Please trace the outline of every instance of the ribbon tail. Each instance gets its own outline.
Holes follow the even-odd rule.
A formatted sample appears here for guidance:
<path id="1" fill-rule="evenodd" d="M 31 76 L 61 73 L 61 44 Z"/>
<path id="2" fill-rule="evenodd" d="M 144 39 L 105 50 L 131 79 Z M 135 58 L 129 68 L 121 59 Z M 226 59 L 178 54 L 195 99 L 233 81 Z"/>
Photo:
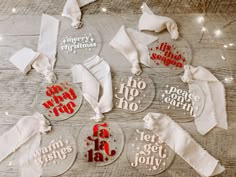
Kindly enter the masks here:
<path id="1" fill-rule="evenodd" d="M 51 83 L 55 83 L 56 81 L 56 76 L 54 72 L 52 71 L 51 66 L 49 59 L 49 58 L 42 54 L 40 54 L 35 60 L 32 65 L 32 66 L 35 70 L 43 75 L 44 75 L 45 78 L 47 82 Z"/>
<path id="2" fill-rule="evenodd" d="M 43 172 L 42 170 L 42 166 L 34 157 L 34 152 L 35 152 L 40 148 L 41 140 L 41 135 L 42 134 L 38 133 L 30 139 L 29 142 L 20 148 L 20 154 L 19 161 L 20 171 L 21 177 L 39 177 L 41 176 Z"/>
<path id="3" fill-rule="evenodd" d="M 51 70 L 53 70 L 55 65 L 56 60 L 57 46 L 57 42 L 59 27 L 59 20 L 51 16 L 44 14 L 42 16 L 40 31 L 40 34 L 38 44 L 38 52 L 43 54 L 47 56 L 49 58 L 49 62 L 51 66 Z"/>
<path id="4" fill-rule="evenodd" d="M 224 171 L 224 167 L 219 164 L 219 160 L 216 159 L 212 156 L 197 143 L 191 136 L 176 123 L 169 117 L 167 115 L 156 113 L 148 113 L 144 118 L 145 124 L 144 122 L 145 127 L 151 130 L 157 135 L 171 148 L 182 158 L 194 169 L 201 175 L 204 176 L 209 176 L 216 175 Z"/>
<path id="5" fill-rule="evenodd" d="M 111 46 L 125 56 L 125 58 L 129 61 L 132 66 L 131 70 L 132 74 L 139 75 L 143 72 L 142 71 L 139 64 L 139 56 L 138 51 L 135 45 L 130 37 L 127 32 L 124 25 L 122 25 L 118 32 L 110 42 L 109 45 Z"/>

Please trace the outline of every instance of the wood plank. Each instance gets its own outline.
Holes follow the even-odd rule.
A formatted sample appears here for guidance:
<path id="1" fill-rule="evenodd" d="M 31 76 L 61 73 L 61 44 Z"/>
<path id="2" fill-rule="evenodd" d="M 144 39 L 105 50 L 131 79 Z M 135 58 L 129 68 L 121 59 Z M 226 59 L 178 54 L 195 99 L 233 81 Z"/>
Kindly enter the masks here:
<path id="1" fill-rule="evenodd" d="M 128 1 L 122 0 L 117 0 L 113 1 L 105 0 L 97 0 L 97 1 L 89 5 L 82 8 L 83 12 L 87 14 L 94 14 L 101 13 L 101 8 L 106 7 L 110 11 L 116 13 L 127 13 L 131 14 L 136 13 L 141 13 L 140 8 L 143 2 L 147 2 L 148 5 L 152 8 L 155 13 L 176 13 L 174 14 L 199 13 L 205 12 L 212 13 L 235 13 L 236 6 L 236 2 L 233 0 L 210 0 L 206 1 L 198 0 L 193 1 L 187 0 L 170 0 L 172 1 L 158 0 L 139 1 L 133 0 Z M 36 0 L 32 1 L 26 0 L 10 0 L 12 1 L 5 0 L 0 1 L 0 15 L 10 14 L 13 7 L 17 8 L 17 13 L 21 15 L 27 14 L 30 15 L 38 15 L 42 13 L 46 13 L 55 15 L 56 14 L 60 14 L 66 1 L 64 0 L 49 0 L 51 1 L 43 0 Z"/>
<path id="2" fill-rule="evenodd" d="M 0 102 L 0 134 L 12 126 L 23 116 L 35 113 L 34 105 L 37 91 L 43 80 L 41 75 L 32 70 L 25 76 L 10 63 L 8 59 L 16 50 L 25 46 L 37 49 L 38 34 L 41 16 L 13 16 L 11 20 L 0 23 L 0 32 L 3 36 L 3 40 L 0 43 L 0 89 L 1 93 Z M 180 125 L 214 156 L 218 158 L 225 165 L 226 171 L 221 176 L 233 177 L 236 173 L 236 138 L 236 98 L 235 89 L 236 83 L 233 84 L 225 84 L 226 92 L 227 110 L 228 114 L 229 130 L 224 130 L 216 128 L 208 134 L 203 136 L 198 133 L 193 122 L 185 123 L 180 123 Z M 198 15 L 189 14 L 177 15 L 173 14 L 171 15 L 180 25 L 180 31 L 184 38 L 190 42 L 193 50 L 193 59 L 192 63 L 194 66 L 201 65 L 206 67 L 218 78 L 222 80 L 228 72 L 228 68 L 224 62 L 220 59 L 219 46 L 209 41 L 207 37 L 203 39 L 202 43 L 197 42 L 201 34 L 197 23 L 193 21 Z M 130 20 L 118 16 L 104 15 L 99 14 L 95 16 L 89 15 L 84 16 L 84 20 L 94 26 L 102 35 L 104 44 L 100 55 L 111 65 L 113 78 L 117 77 L 124 72 L 130 72 L 129 64 L 123 56 L 108 46 L 109 41 L 123 23 L 127 26 L 134 27 L 137 25 L 138 15 L 130 15 L 124 16 Z M 84 162 L 79 155 L 71 169 L 61 176 L 66 177 L 110 176 L 121 177 L 119 176 L 139 177 L 143 176 L 134 169 L 129 166 L 126 157 L 126 151 L 124 150 L 120 158 L 112 164 L 104 167 L 96 167 Z M 125 136 L 127 142 L 135 128 L 139 128 L 143 126 L 142 118 L 149 112 L 164 112 L 158 107 L 159 100 L 156 96 L 151 106 L 143 112 L 139 113 L 134 116 L 116 109 L 106 114 L 106 118 L 119 123 L 122 128 Z M 72 134 L 77 135 L 81 127 L 94 113 L 88 103 L 84 100 L 80 111 L 73 117 L 65 121 L 54 123 L 54 126 L 62 126 L 67 128 Z M 158 176 L 163 177 L 198 177 L 199 175 L 184 161 L 180 157 L 176 156 L 174 162 L 170 168 Z M 15 177 L 19 176 L 18 166 L 16 161 L 11 170 L 7 165 L 11 159 L 12 155 L 0 164 L 0 176 L 9 177 Z M 59 79 L 71 82 L 71 75 L 69 67 L 65 67 L 61 56 L 59 54 L 55 72 Z M 161 86 L 166 79 L 152 69 L 143 66 L 143 70 L 153 81 L 155 85 L 157 94 Z M 233 16 L 225 16 L 210 14 L 209 16 L 210 24 L 224 25 L 226 21 L 233 20 Z M 223 50 L 229 61 L 233 70 L 234 76 L 236 79 L 236 63 L 234 59 L 236 55 L 235 48 Z M 236 32 L 235 28 L 227 28 L 227 35 L 222 37 L 222 40 L 227 42 L 236 39 Z M 174 76 L 174 84 L 180 84 L 179 76 Z M 60 17 L 63 22 L 62 26 L 62 30 L 66 28 L 65 25 L 69 23 Z M 178 120 L 178 114 L 172 117 L 174 120 Z"/>

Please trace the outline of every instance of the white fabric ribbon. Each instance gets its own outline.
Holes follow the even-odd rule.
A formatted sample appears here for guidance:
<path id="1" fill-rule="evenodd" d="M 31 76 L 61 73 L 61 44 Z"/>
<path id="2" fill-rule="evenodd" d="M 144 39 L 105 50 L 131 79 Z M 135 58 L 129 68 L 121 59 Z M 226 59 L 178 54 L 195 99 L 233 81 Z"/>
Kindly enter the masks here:
<path id="1" fill-rule="evenodd" d="M 41 134 L 39 133 L 37 133 L 26 143 L 19 149 L 20 153 L 19 165 L 20 169 L 20 176 L 23 177 L 39 177 L 43 174 L 43 170 L 41 165 L 39 165 L 39 163 L 35 161 L 33 154 L 30 154 L 36 152 L 41 146 Z"/>
<path id="2" fill-rule="evenodd" d="M 158 113 L 148 113 L 144 118 L 145 123 L 144 127 L 151 130 L 154 134 L 158 135 L 161 139 L 192 167 L 201 175 L 205 177 L 214 176 L 223 172 L 226 169 L 220 165 L 219 161 L 212 156 L 197 143 L 193 138 L 176 123 L 172 119 L 166 115 Z"/>
<path id="3" fill-rule="evenodd" d="M 35 52 L 31 49 L 28 48 L 24 48 L 18 51 L 10 58 L 10 62 L 14 64 L 19 70 L 25 74 L 26 74 L 31 70 L 31 66 L 34 61 L 38 56 L 39 54 Z M 23 58 L 25 59 L 22 59 Z"/>
<path id="4" fill-rule="evenodd" d="M 31 68 L 31 66 L 38 72 L 44 75 L 46 80 L 51 83 L 56 81 L 56 77 L 53 71 L 56 59 L 57 43 L 58 32 L 59 26 L 59 21 L 55 18 L 51 16 L 44 14 L 43 13 L 41 23 L 40 34 L 38 44 L 38 52 L 34 52 L 33 50 L 28 48 L 24 48 L 18 51 L 10 58 L 10 62 L 11 62 L 21 71 L 25 74 L 27 74 Z"/>
<path id="5" fill-rule="evenodd" d="M 81 19 L 82 14 L 80 8 L 81 7 L 82 7 L 92 2 L 97 1 L 95 0 L 78 0 L 78 3 L 77 0 L 67 0 L 65 5 L 64 6 L 62 16 L 64 16 L 71 19 L 72 23 L 71 22 L 72 27 L 76 28 L 80 28 L 82 26 Z"/>
<path id="6" fill-rule="evenodd" d="M 176 22 L 172 19 L 168 17 L 155 15 L 147 5 L 146 3 L 143 3 L 142 7 L 142 11 L 143 13 L 140 18 L 138 26 L 139 30 L 145 30 L 154 31 L 158 33 L 164 30 L 166 28 L 171 35 L 171 39 L 178 39 L 179 35 L 178 28 Z"/>
<path id="7" fill-rule="evenodd" d="M 78 64 L 74 66 L 71 68 L 73 80 L 73 83 L 82 83 L 82 91 L 83 95 L 85 98 L 87 100 L 94 110 L 96 114 L 95 116 L 90 119 L 92 119 L 96 121 L 102 121 L 104 117 L 102 113 L 104 113 L 108 112 L 112 109 L 113 105 L 112 100 L 113 96 L 112 91 L 112 84 L 110 67 L 108 63 L 98 56 L 94 56 L 84 61 L 83 64 Z"/>
<path id="8" fill-rule="evenodd" d="M 136 75 L 140 75 L 142 72 L 139 63 L 141 63 L 149 67 L 150 67 L 150 60 L 148 56 L 148 49 L 147 45 L 153 42 L 158 39 L 158 37 L 146 34 L 129 28 L 126 29 L 124 25 L 123 24 L 117 33 L 110 42 L 109 45 L 111 46 L 125 56 L 126 59 L 130 62 L 132 66 L 131 69 L 131 73 L 135 74 Z"/>
<path id="9" fill-rule="evenodd" d="M 40 146 L 40 142 L 41 138 L 40 133 L 45 133 L 51 131 L 51 126 L 50 126 L 48 121 L 44 118 L 42 114 L 36 112 L 34 115 L 30 116 L 26 116 L 22 118 L 9 130 L 3 133 L 0 137 L 1 150 L 0 151 L 0 162 L 10 155 L 10 154 L 14 152 L 23 145 L 27 143 L 28 143 L 29 139 L 33 141 L 27 146 L 35 149 L 35 150 L 39 148 Z M 22 170 L 21 173 L 21 177 L 39 177 L 41 174 L 41 170 L 35 171 L 28 167 L 25 163 L 28 159 L 28 153 L 29 149 L 26 150 L 20 157 L 20 166 Z"/>
<path id="10" fill-rule="evenodd" d="M 185 65 L 183 70 L 185 70 L 183 75 L 181 78 L 183 82 L 187 82 L 189 86 L 190 91 L 194 89 L 195 85 L 197 85 L 202 88 L 203 91 L 205 96 L 205 105 L 202 112 L 199 116 L 194 119 L 198 131 L 203 135 L 210 131 L 210 130 L 216 126 L 220 127 L 221 128 L 226 129 L 228 128 L 227 117 L 226 107 L 225 96 L 225 90 L 223 85 L 213 74 L 203 67 L 199 66 L 195 68 L 189 65 Z M 193 105 L 194 103 L 194 99 L 192 99 Z"/>

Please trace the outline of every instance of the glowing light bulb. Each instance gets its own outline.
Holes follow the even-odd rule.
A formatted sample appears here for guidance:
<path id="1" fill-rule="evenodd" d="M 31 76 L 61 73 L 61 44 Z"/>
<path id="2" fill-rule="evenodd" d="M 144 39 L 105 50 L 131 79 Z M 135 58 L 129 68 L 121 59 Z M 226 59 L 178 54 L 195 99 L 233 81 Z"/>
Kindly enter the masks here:
<path id="1" fill-rule="evenodd" d="M 233 43 L 229 43 L 229 46 L 233 46 L 234 44 Z"/>
<path id="2" fill-rule="evenodd" d="M 12 163 L 14 162 L 10 161 L 8 165 L 8 166 L 12 166 Z"/>
<path id="3" fill-rule="evenodd" d="M 3 39 L 3 38 L 0 34 L 0 41 L 4 40 Z"/>
<path id="4" fill-rule="evenodd" d="M 107 10 L 104 6 L 103 8 L 101 8 L 102 13 L 103 12 L 107 12 Z"/>
<path id="5" fill-rule="evenodd" d="M 224 45 L 224 48 L 228 48 L 228 45 Z"/>
<path id="6" fill-rule="evenodd" d="M 201 31 L 204 32 L 207 30 L 206 27 L 202 27 Z"/>
<path id="7" fill-rule="evenodd" d="M 222 60 L 226 60 L 226 59 L 222 54 L 221 56 Z"/>
<path id="8" fill-rule="evenodd" d="M 12 13 L 16 13 L 16 8 L 12 8 L 11 12 L 12 10 Z"/>
<path id="9" fill-rule="evenodd" d="M 144 3 L 141 7 L 142 10 L 144 6 Z"/>
<path id="10" fill-rule="evenodd" d="M 205 17 L 201 16 L 197 18 L 198 23 L 203 23 L 204 22 L 204 18 Z"/>
<path id="11" fill-rule="evenodd" d="M 222 33 L 223 32 L 219 29 L 214 32 L 216 36 L 220 36 Z"/>
<path id="12" fill-rule="evenodd" d="M 224 80 L 225 83 L 232 83 L 234 79 L 232 76 L 228 76 L 230 77 L 225 77 Z"/>

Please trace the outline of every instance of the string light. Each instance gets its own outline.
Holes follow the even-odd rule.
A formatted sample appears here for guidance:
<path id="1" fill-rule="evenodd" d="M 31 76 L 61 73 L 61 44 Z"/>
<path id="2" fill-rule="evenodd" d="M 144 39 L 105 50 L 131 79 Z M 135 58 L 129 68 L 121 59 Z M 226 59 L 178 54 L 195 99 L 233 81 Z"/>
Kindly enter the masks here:
<path id="1" fill-rule="evenodd" d="M 12 8 L 11 12 L 12 10 L 12 13 L 16 13 L 16 8 Z"/>
<path id="2" fill-rule="evenodd" d="M 0 34 L 0 41 L 4 40 L 3 39 L 3 38 Z"/>
<path id="3" fill-rule="evenodd" d="M 104 6 L 102 9 L 101 7 L 101 11 L 105 13 L 107 12 L 107 10 Z"/>
<path id="4" fill-rule="evenodd" d="M 229 43 L 229 46 L 233 46 L 234 44 L 233 43 Z"/>
<path id="5" fill-rule="evenodd" d="M 204 32 L 207 30 L 206 27 L 202 27 L 201 31 Z"/>
<path id="6" fill-rule="evenodd" d="M 227 83 L 233 83 L 234 78 L 230 76 L 229 77 L 225 77 L 224 82 Z"/>
<path id="7" fill-rule="evenodd" d="M 221 56 L 222 60 L 226 60 L 226 59 L 222 54 Z"/>
<path id="8" fill-rule="evenodd" d="M 232 71 L 231 67 L 229 63 L 223 55 L 221 55 L 222 60 L 224 60 L 227 64 L 230 70 L 230 76 L 225 77 L 224 79 L 224 83 L 233 83 L 234 79 L 232 75 Z"/>
<path id="9" fill-rule="evenodd" d="M 223 32 L 219 29 L 218 29 L 213 33 L 217 36 L 220 36 L 222 33 Z"/>
<path id="10" fill-rule="evenodd" d="M 139 8 L 143 9 L 144 7 L 144 3 L 146 3 L 147 4 L 149 0 L 146 0 L 146 2 L 143 2 L 142 6 Z"/>
<path id="11" fill-rule="evenodd" d="M 201 16 L 197 18 L 198 23 L 203 23 L 204 21 L 205 20 L 203 16 Z"/>
<path id="12" fill-rule="evenodd" d="M 224 45 L 224 48 L 228 48 L 228 45 Z"/>

